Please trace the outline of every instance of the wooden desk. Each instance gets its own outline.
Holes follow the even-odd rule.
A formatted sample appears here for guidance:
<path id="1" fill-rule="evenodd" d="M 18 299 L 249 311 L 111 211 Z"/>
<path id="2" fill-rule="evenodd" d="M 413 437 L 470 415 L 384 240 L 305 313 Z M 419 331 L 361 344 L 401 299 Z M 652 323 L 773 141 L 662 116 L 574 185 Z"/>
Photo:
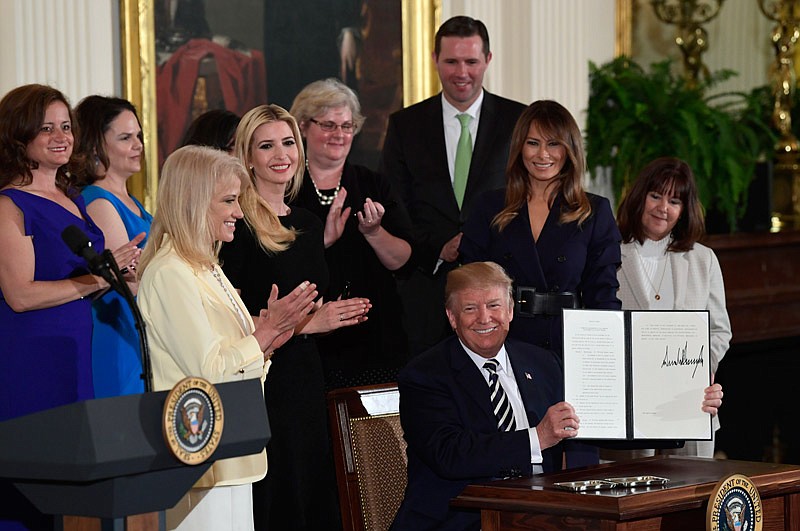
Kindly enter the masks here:
<path id="1" fill-rule="evenodd" d="M 590 468 L 469 486 L 452 502 L 454 506 L 480 509 L 482 513 L 482 531 L 519 530 L 602 530 L 649 531 L 673 529 L 691 531 L 704 529 L 708 499 L 717 481 L 731 474 L 738 473 L 748 476 L 758 488 L 762 501 L 764 519 L 763 531 L 800 531 L 800 466 L 726 460 L 660 456 L 644 459 L 596 466 Z M 638 475 L 654 475 L 670 478 L 670 483 L 663 487 L 635 489 L 617 489 L 588 494 L 568 492 L 553 487 L 554 482 Z"/>

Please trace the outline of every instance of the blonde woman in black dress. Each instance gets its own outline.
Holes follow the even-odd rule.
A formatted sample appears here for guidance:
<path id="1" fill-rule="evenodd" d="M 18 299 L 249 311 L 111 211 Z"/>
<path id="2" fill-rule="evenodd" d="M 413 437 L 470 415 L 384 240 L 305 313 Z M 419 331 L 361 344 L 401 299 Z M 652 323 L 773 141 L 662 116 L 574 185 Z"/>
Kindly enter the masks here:
<path id="1" fill-rule="evenodd" d="M 333 463 L 328 435 L 322 366 L 314 335 L 363 322 L 370 307 L 368 299 L 356 298 L 346 300 L 318 301 L 316 311 L 295 329 L 295 336 L 273 354 L 273 364 L 265 384 L 265 397 L 272 433 L 268 448 L 270 468 L 265 480 L 254 485 L 254 516 L 257 530 L 330 530 L 339 526 Z M 281 294 L 304 279 L 314 282 L 322 294 L 330 279 L 324 255 L 322 223 L 310 211 L 286 205 L 297 193 L 303 174 L 303 151 L 297 124 L 288 112 L 276 105 L 262 105 L 244 114 L 236 133 L 235 153 L 248 169 L 249 177 L 242 185 L 241 203 L 245 218 L 237 222 L 236 239 L 222 248 L 223 268 L 251 312 L 257 312 L 259 303 L 275 283 Z"/>

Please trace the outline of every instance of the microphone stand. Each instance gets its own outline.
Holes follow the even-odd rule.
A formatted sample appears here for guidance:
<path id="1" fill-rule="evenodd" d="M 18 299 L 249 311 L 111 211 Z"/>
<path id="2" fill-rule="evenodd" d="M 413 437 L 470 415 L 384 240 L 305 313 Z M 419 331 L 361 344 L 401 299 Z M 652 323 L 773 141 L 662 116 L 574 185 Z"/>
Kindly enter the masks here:
<path id="1" fill-rule="evenodd" d="M 111 252 L 107 248 L 102 254 L 104 260 L 106 261 L 114 275 L 116 282 L 110 283 L 112 288 L 119 292 L 123 297 L 131 309 L 139 338 L 140 354 L 143 371 L 141 377 L 144 382 L 145 392 L 151 392 L 153 385 L 152 367 L 146 332 L 146 326 L 135 299 L 116 262 Z"/>

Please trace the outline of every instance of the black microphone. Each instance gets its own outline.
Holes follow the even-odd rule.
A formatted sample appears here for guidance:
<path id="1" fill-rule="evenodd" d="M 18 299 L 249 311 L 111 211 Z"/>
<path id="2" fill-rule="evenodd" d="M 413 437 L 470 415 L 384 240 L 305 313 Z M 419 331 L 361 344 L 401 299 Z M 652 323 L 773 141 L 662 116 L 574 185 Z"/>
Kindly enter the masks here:
<path id="1" fill-rule="evenodd" d="M 92 243 L 87 236 L 80 228 L 75 225 L 69 225 L 63 230 L 61 235 L 63 240 L 73 253 L 85 259 L 89 265 L 89 269 L 92 273 L 100 276 L 113 286 L 117 284 L 111 263 L 114 259 L 109 250 L 99 253 L 92 247 Z"/>
<path id="2" fill-rule="evenodd" d="M 125 281 L 111 252 L 107 249 L 101 253 L 97 253 L 87 235 L 78 227 L 74 225 L 69 225 L 61 232 L 62 239 L 72 252 L 86 260 L 92 273 L 102 276 L 115 290 L 121 293 L 133 313 L 134 319 L 139 335 L 140 350 L 143 372 L 142 376 L 146 392 L 152 391 L 152 369 L 149 350 L 147 341 L 145 324 L 132 292 Z"/>

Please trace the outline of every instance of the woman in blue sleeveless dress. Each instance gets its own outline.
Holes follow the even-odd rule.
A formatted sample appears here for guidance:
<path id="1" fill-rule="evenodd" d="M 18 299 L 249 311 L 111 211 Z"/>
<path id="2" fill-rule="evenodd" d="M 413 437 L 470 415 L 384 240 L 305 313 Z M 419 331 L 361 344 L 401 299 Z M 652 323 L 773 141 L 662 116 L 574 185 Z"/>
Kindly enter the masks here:
<path id="1" fill-rule="evenodd" d="M 75 110 L 78 123 L 80 153 L 83 167 L 79 180 L 86 185 L 82 192 L 89 214 L 103 232 L 108 246 L 114 248 L 130 241 L 138 241 L 139 248 L 143 248 L 153 218 L 136 199 L 127 192 L 126 184 L 131 175 L 141 170 L 143 152 L 142 131 L 135 107 L 128 100 L 93 95 L 82 100 Z M 139 336 L 131 310 L 121 294 L 110 290 L 92 304 L 93 323 L 92 360 L 94 391 L 97 398 L 144 392 Z M 136 294 L 138 282 L 129 282 L 132 293 Z M 135 270 L 136 253 L 131 268 Z"/>
<path id="2" fill-rule="evenodd" d="M 49 86 L 27 85 L 10 91 L 0 102 L 0 262 L 0 421 L 6 420 L 93 397 L 91 374 L 90 342 L 92 325 L 89 296 L 108 285 L 101 278 L 90 274 L 85 260 L 75 255 L 62 240 L 61 235 L 66 226 L 74 225 L 87 234 L 95 249 L 103 250 L 103 235 L 86 214 L 83 201 L 72 188 L 66 169 L 71 159 L 73 142 L 71 111 L 63 94 Z M 8 483 L 0 481 L 0 530 L 52 528 L 52 518 L 42 515 Z"/>

